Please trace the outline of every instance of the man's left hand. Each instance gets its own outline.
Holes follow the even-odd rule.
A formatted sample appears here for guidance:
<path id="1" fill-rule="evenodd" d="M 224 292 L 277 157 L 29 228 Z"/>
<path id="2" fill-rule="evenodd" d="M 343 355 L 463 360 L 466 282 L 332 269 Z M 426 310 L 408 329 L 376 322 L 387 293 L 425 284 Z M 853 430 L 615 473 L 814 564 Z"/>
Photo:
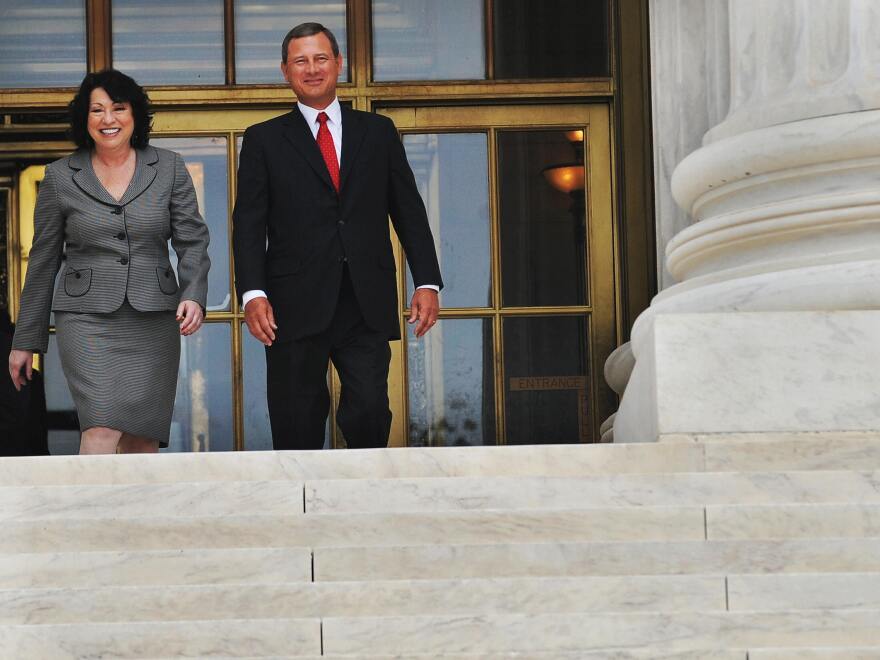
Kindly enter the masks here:
<path id="1" fill-rule="evenodd" d="M 418 288 L 414 293 L 410 306 L 412 311 L 407 323 L 412 324 L 418 321 L 415 330 L 416 337 L 421 337 L 429 331 L 434 325 L 438 317 L 439 309 L 439 297 L 437 292 L 429 288 Z"/>

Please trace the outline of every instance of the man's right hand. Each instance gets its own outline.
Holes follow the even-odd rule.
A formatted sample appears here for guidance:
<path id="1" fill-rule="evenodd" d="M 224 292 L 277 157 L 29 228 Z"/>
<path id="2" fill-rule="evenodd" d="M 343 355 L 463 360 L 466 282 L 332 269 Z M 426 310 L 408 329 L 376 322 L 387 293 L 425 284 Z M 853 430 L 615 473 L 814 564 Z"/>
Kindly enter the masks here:
<path id="1" fill-rule="evenodd" d="M 271 346 L 275 339 L 275 331 L 277 328 L 275 321 L 273 309 L 267 298 L 262 296 L 251 299 L 245 307 L 245 320 L 251 334 L 262 343 L 267 346 Z"/>

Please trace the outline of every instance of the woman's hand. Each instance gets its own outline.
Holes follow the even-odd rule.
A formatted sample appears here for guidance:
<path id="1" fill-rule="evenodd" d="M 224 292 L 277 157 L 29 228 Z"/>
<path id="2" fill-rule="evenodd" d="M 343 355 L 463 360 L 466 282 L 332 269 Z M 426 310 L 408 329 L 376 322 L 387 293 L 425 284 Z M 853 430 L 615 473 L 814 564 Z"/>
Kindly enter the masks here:
<path id="1" fill-rule="evenodd" d="M 21 387 L 32 379 L 33 371 L 33 351 L 13 349 L 10 353 L 8 362 L 9 366 L 9 372 L 13 383 L 17 391 L 20 391 Z M 22 368 L 24 368 L 24 374 L 22 374 Z"/>
<path id="2" fill-rule="evenodd" d="M 182 300 L 177 309 L 176 319 L 180 325 L 180 334 L 184 336 L 188 336 L 198 331 L 202 324 L 204 319 L 202 308 L 197 302 L 190 300 Z"/>

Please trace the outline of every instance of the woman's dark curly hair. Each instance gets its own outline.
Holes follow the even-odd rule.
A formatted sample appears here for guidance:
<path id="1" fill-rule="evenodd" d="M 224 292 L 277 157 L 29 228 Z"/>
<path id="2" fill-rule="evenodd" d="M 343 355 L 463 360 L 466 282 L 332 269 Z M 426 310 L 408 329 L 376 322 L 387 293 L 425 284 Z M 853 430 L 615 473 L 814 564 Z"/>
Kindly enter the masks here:
<path id="1" fill-rule="evenodd" d="M 70 137 L 79 148 L 93 148 L 94 141 L 89 134 L 87 126 L 91 92 L 97 88 L 102 88 L 114 102 L 127 102 L 131 104 L 134 121 L 134 127 L 130 143 L 135 148 L 143 148 L 148 145 L 152 118 L 149 106 L 149 99 L 145 91 L 130 77 L 114 69 L 107 69 L 99 72 L 86 74 L 75 96 L 68 106 L 70 122 Z"/>

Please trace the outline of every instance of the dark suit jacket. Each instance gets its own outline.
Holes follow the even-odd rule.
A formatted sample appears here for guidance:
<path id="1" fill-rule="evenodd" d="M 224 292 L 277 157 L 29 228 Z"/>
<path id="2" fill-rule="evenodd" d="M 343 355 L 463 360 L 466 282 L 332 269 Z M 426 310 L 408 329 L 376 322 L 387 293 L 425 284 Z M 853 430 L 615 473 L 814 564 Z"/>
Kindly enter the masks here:
<path id="1" fill-rule="evenodd" d="M 134 308 L 142 312 L 175 310 L 181 299 L 190 299 L 205 307 L 210 263 L 207 250 L 209 240 L 207 227 L 200 216 L 192 180 L 181 157 L 175 152 L 149 146 L 137 152 L 136 169 L 130 185 L 120 201 L 116 201 L 101 185 L 92 168 L 89 151 L 82 149 L 49 165 L 39 191 L 34 218 L 34 236 L 14 339 L 13 348 L 46 352 L 48 345 L 50 304 L 52 310 L 88 313 L 109 313 L 118 309 L 126 298 Z M 179 284 L 170 263 L 167 243 L 170 238 L 178 258 Z M 66 261 L 53 296 L 53 290 L 64 250 Z"/>
<path id="2" fill-rule="evenodd" d="M 239 162 L 238 191 L 233 218 L 233 238 L 237 292 L 259 289 L 266 290 L 278 324 L 277 341 L 308 336 L 325 330 L 332 320 L 343 270 L 343 261 L 347 261 L 355 293 L 367 325 L 393 339 L 400 338 L 397 284 L 388 220 L 389 215 L 406 252 L 416 287 L 423 284 L 442 285 L 436 253 L 424 206 L 397 131 L 390 119 L 377 115 L 342 108 L 341 193 L 335 191 L 319 148 L 298 107 L 285 115 L 250 127 L 245 133 Z"/>

